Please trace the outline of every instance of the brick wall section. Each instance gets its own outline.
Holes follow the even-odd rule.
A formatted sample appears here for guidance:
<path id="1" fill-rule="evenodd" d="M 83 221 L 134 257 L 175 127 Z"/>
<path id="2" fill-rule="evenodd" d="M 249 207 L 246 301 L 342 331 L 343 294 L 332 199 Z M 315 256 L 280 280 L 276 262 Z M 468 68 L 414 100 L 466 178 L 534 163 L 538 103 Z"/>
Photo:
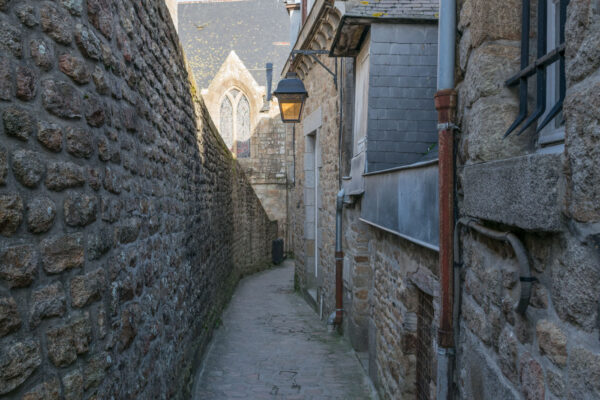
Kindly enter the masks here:
<path id="1" fill-rule="evenodd" d="M 367 170 L 371 172 L 408 164 L 419 161 L 437 141 L 437 133 L 436 129 L 437 117 L 433 102 L 436 85 L 437 43 L 437 24 L 373 24 L 371 28 L 370 71 L 367 158 Z"/>
<path id="2" fill-rule="evenodd" d="M 167 8 L 162 2 L 97 0 L 77 1 L 1 1 L 0 6 L 0 247 L 0 398 L 5 399 L 96 399 L 189 398 L 193 362 L 209 338 L 213 327 L 239 276 L 266 265 L 276 229 L 269 220 L 247 179 L 218 136 L 203 104 L 196 100 Z"/>
<path id="3" fill-rule="evenodd" d="M 514 133 L 506 139 L 501 139 L 518 112 L 518 92 L 507 89 L 502 82 L 518 70 L 520 39 L 520 1 L 494 2 L 471 0 L 462 2 L 459 21 L 460 37 L 458 60 L 460 133 L 459 162 L 459 193 L 472 187 L 478 169 L 503 168 L 487 185 L 497 185 L 507 172 L 518 185 L 524 184 L 532 172 L 539 176 L 534 180 L 546 186 L 544 192 L 528 191 L 523 199 L 510 199 L 527 217 L 516 221 L 507 218 L 503 204 L 485 216 L 487 226 L 504 223 L 501 229 L 516 232 L 529 252 L 533 276 L 537 278 L 527 313 L 523 318 L 512 310 L 520 291 L 518 267 L 511 248 L 471 232 L 462 231 L 461 245 L 464 261 L 461 283 L 460 343 L 458 349 L 458 377 L 460 398 L 546 399 L 565 398 L 579 399 L 600 397 L 600 364 L 599 307 L 600 261 L 598 220 L 600 155 L 597 142 L 600 119 L 598 99 L 600 57 L 590 55 L 590 49 L 600 46 L 599 8 L 590 1 L 571 0 L 568 7 L 566 31 L 567 95 L 563 111 L 565 119 L 565 148 L 554 154 L 525 156 L 535 150 L 537 136 L 532 129 L 517 137 Z M 466 196 L 478 196 L 477 203 L 488 211 L 493 209 L 495 199 L 488 199 L 483 188 L 478 193 L 464 192 Z M 464 216 L 477 212 L 461 195 L 459 209 Z M 537 211 L 551 216 L 554 223 L 550 226 L 538 216 Z M 548 193 L 554 195 L 553 204 L 541 206 Z M 530 203 L 536 206 L 535 212 L 527 212 Z M 514 165 L 524 169 L 510 172 Z"/>

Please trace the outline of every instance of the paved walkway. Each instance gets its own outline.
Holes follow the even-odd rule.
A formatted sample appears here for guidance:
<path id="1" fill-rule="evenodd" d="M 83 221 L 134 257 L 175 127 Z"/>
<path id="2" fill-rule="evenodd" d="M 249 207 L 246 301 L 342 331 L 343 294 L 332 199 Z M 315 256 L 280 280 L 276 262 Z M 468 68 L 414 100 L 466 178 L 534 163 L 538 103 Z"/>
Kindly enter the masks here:
<path id="1" fill-rule="evenodd" d="M 249 399 L 285 399 L 322 400 L 329 399 L 358 400 L 373 399 L 368 381 L 351 348 L 339 335 L 328 333 L 325 325 L 299 295 L 293 292 L 293 262 L 287 260 L 284 266 L 251 276 L 241 281 L 223 318 L 223 324 L 215 333 L 197 380 L 194 400 Z"/>

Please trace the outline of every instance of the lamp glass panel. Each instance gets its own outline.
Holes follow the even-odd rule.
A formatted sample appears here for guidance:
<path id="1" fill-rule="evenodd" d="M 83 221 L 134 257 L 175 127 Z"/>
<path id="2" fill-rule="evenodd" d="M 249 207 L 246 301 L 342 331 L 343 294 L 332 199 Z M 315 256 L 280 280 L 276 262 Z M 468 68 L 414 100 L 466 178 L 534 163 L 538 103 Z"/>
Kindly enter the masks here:
<path id="1" fill-rule="evenodd" d="M 302 107 L 302 102 L 286 102 L 281 104 L 281 110 L 284 120 L 299 120 Z"/>

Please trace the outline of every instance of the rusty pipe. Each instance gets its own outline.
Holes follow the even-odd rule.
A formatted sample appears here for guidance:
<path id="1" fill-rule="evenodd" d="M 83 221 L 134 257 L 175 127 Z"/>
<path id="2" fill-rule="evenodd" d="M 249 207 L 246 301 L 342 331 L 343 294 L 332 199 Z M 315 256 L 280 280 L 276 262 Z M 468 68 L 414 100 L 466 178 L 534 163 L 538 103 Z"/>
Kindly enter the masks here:
<path id="1" fill-rule="evenodd" d="M 453 399 L 454 364 L 453 321 L 453 276 L 454 272 L 453 263 L 454 197 L 454 142 L 455 118 L 457 102 L 457 95 L 454 89 L 455 84 L 456 12 L 456 0 L 439 0 L 438 49 L 437 92 L 434 97 L 436 109 L 438 113 L 439 189 L 440 242 L 439 263 L 440 289 L 440 301 L 441 305 L 438 332 L 438 341 L 436 398 L 440 400 Z"/>
<path id="2" fill-rule="evenodd" d="M 342 250 L 342 220 L 343 204 L 345 193 L 344 189 L 342 189 L 337 193 L 336 204 L 336 246 L 335 250 L 336 272 L 336 306 L 334 324 L 338 326 L 342 324 L 343 318 L 343 264 L 344 254 Z"/>
<path id="3" fill-rule="evenodd" d="M 453 287 L 454 277 L 453 259 L 454 215 L 454 134 L 455 128 L 454 121 L 457 103 L 457 92 L 453 89 L 439 90 L 434 96 L 435 106 L 438 113 L 438 139 L 439 179 L 438 183 L 439 197 L 439 249 L 440 308 L 438 332 L 437 379 L 437 399 L 452 399 L 453 395 L 452 385 L 454 370 L 454 343 L 453 304 L 454 292 Z"/>
<path id="4" fill-rule="evenodd" d="M 435 96 L 435 105 L 438 113 L 439 179 L 438 187 L 439 193 L 440 244 L 439 265 L 441 307 L 438 334 L 438 345 L 443 348 L 453 348 L 453 289 L 453 252 L 454 208 L 454 128 L 453 122 L 457 103 L 457 95 L 455 89 L 445 89 L 437 92 Z"/>

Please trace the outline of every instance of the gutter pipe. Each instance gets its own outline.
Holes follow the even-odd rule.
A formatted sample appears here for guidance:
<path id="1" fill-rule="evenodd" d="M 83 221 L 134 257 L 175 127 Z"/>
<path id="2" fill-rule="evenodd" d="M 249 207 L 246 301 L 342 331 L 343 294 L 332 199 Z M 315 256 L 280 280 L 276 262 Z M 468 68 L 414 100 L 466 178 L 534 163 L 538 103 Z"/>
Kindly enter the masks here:
<path id="1" fill-rule="evenodd" d="M 342 250 L 342 217 L 345 193 L 342 187 L 342 146 L 343 124 L 343 115 L 344 99 L 343 95 L 344 87 L 344 82 L 343 78 L 344 74 L 344 60 L 342 57 L 340 70 L 341 68 L 339 87 L 339 132 L 338 143 L 339 151 L 338 164 L 339 186 L 340 190 L 337 195 L 336 200 L 336 242 L 335 247 L 336 283 L 335 291 L 336 307 L 335 312 L 331 314 L 327 321 L 329 325 L 341 326 L 343 319 L 343 264 L 344 254 Z M 335 59 L 337 73 L 337 59 Z"/>
<path id="2" fill-rule="evenodd" d="M 456 33 L 456 0 L 440 0 L 440 6 L 438 30 L 438 51 L 437 86 L 438 90 L 447 89 L 453 89 L 455 85 L 454 79 L 455 59 Z"/>
<path id="3" fill-rule="evenodd" d="M 337 193 L 336 204 L 336 246 L 335 250 L 336 270 L 336 307 L 334 323 L 335 325 L 340 326 L 343 320 L 343 264 L 344 254 L 342 250 L 342 217 L 343 205 L 345 193 L 344 189 L 342 189 Z"/>
<path id="4" fill-rule="evenodd" d="M 438 52 L 437 87 L 438 91 L 435 96 L 435 105 L 438 112 L 439 181 L 440 249 L 439 258 L 440 298 L 441 306 L 438 333 L 437 366 L 437 400 L 453 399 L 454 352 L 453 293 L 453 280 L 454 195 L 454 138 L 457 95 L 454 89 L 454 78 L 456 35 L 456 0 L 440 0 L 440 7 L 438 31 Z"/>

